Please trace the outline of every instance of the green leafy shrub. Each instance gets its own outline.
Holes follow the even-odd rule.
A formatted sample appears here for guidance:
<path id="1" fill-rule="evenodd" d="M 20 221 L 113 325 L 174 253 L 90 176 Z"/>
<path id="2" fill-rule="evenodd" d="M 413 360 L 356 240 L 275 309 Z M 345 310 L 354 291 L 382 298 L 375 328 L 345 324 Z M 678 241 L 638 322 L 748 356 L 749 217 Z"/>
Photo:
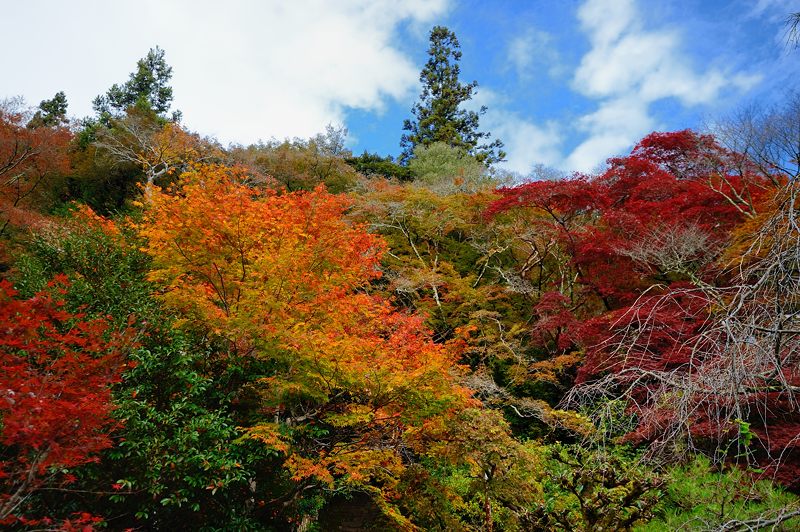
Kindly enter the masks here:
<path id="1" fill-rule="evenodd" d="M 237 530 L 259 529 L 251 518 L 256 499 L 254 464 L 264 457 L 256 446 L 242 440 L 232 402 L 242 381 L 240 367 L 218 363 L 223 356 L 209 340 L 173 331 L 171 317 L 152 296 L 155 288 L 145 279 L 150 259 L 141 252 L 133 232 L 96 215 L 86 207 L 77 207 L 60 222 L 31 237 L 27 252 L 16 263 L 13 282 L 22 294 L 32 294 L 43 288 L 49 278 L 61 273 L 71 280 L 64 298 L 68 306 L 85 314 L 107 317 L 112 324 L 135 332 L 135 342 L 127 354 L 127 369 L 113 391 L 115 407 L 112 415 L 120 422 L 113 435 L 115 445 L 103 454 L 100 462 L 75 471 L 75 488 L 86 492 L 84 507 L 93 507 L 96 514 L 114 513 L 114 526 L 139 528 L 144 524 L 164 529 L 224 529 L 234 523 Z M 63 496 L 44 503 L 70 508 L 72 502 Z"/>
<path id="2" fill-rule="evenodd" d="M 544 500 L 535 510 L 535 528 L 546 530 L 593 531 L 629 530 L 636 524 L 650 519 L 654 508 L 660 497 L 664 480 L 643 465 L 624 448 L 592 449 L 577 445 L 566 445 L 556 444 L 543 448 L 546 473 L 543 480 Z"/>
<path id="3" fill-rule="evenodd" d="M 734 525 L 735 521 L 744 522 L 753 520 L 774 518 L 783 511 L 800 509 L 800 502 L 796 496 L 786 492 L 769 480 L 756 480 L 746 471 L 734 466 L 720 470 L 714 467 L 706 457 L 698 456 L 690 463 L 670 469 L 666 475 L 668 483 L 662 498 L 654 509 L 655 519 L 635 529 L 643 531 L 714 529 L 727 523 L 731 526 L 725 530 L 759 530 L 757 525 Z M 800 525 L 800 517 L 787 521 L 769 530 L 797 530 Z"/>

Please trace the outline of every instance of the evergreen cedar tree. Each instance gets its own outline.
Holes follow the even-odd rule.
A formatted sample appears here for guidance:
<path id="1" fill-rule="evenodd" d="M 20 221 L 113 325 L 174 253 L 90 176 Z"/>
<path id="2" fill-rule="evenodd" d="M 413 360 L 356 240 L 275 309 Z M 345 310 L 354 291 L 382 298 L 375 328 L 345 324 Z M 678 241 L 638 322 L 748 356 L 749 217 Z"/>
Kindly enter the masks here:
<path id="1" fill-rule="evenodd" d="M 405 166 L 414 156 L 414 149 L 419 146 L 427 146 L 439 142 L 464 150 L 481 162 L 487 165 L 504 160 L 503 144 L 498 138 L 489 143 L 481 143 L 490 138 L 490 132 L 479 132 L 479 117 L 485 113 L 486 107 L 482 106 L 479 111 L 468 111 L 461 107 L 472 98 L 478 85 L 476 81 L 464 84 L 459 80 L 461 52 L 460 44 L 455 34 L 444 26 L 436 26 L 430 32 L 429 59 L 419 75 L 422 88 L 420 100 L 412 109 L 413 118 L 404 121 L 401 143 L 403 151 L 399 159 Z"/>

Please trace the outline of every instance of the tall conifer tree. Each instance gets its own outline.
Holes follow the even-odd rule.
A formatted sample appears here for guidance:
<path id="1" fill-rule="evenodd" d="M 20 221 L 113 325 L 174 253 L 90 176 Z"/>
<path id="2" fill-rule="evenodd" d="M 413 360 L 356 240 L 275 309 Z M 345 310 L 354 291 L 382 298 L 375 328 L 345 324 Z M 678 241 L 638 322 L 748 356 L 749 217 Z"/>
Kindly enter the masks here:
<path id="1" fill-rule="evenodd" d="M 479 132 L 479 117 L 485 113 L 487 107 L 483 106 L 477 112 L 464 109 L 463 104 L 471 99 L 478 85 L 476 81 L 464 84 L 459 80 L 461 49 L 457 36 L 446 27 L 436 26 L 430 32 L 429 59 L 419 75 L 422 88 L 419 100 L 412 109 L 413 118 L 404 121 L 401 143 L 403 150 L 400 159 L 401 163 L 407 164 L 417 146 L 429 146 L 436 142 L 443 142 L 452 147 L 465 149 L 468 153 L 487 165 L 504 159 L 503 144 L 498 138 L 488 144 L 489 132 Z"/>

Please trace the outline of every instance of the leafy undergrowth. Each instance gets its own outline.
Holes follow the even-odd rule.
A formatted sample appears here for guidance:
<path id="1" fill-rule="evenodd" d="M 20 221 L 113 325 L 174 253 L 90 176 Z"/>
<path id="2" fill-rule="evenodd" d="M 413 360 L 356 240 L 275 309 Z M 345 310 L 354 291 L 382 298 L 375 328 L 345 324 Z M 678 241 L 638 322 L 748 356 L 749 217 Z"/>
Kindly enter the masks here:
<path id="1" fill-rule="evenodd" d="M 648 523 L 635 527 L 636 531 L 691 530 L 757 530 L 761 528 L 771 530 L 798 530 L 800 526 L 800 516 L 771 526 L 767 522 L 800 508 L 800 499 L 767 480 L 754 480 L 752 474 L 737 467 L 727 467 L 720 471 L 714 467 L 706 457 L 698 456 L 688 464 L 669 470 L 667 474 L 668 483 L 661 499 L 654 509 L 655 518 Z"/>

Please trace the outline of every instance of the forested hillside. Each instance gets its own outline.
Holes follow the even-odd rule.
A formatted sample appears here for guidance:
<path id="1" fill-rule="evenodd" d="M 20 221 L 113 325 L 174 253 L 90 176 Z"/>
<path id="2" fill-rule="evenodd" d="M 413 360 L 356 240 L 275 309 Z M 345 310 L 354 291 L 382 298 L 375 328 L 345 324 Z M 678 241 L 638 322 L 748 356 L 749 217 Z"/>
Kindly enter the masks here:
<path id="1" fill-rule="evenodd" d="M 154 47 L 125 80 L 96 97 L 93 117 L 71 119 L 64 92 L 31 109 L 18 97 L 0 103 L 0 528 L 11 530 L 498 530 L 797 530 L 800 526 L 800 128 L 800 95 L 789 92 L 781 105 L 717 119 L 706 131 L 653 132 L 595 173 L 542 172 L 525 180 L 502 170 L 503 143 L 480 127 L 485 108 L 468 110 L 476 85 L 459 79 L 460 45 L 454 33 L 439 25 L 432 30 L 419 100 L 398 130 L 401 157 L 348 150 L 345 129 L 332 126 L 315 137 L 230 146 L 188 130 L 174 106 L 166 51 Z"/>

